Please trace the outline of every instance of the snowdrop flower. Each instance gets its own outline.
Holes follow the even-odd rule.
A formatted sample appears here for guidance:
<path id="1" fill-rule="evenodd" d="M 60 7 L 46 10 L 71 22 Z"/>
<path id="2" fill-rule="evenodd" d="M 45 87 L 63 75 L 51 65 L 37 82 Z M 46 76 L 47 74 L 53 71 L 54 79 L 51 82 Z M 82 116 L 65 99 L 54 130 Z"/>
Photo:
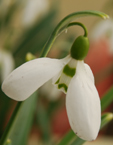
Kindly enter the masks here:
<path id="1" fill-rule="evenodd" d="M 93 40 L 95 40 L 96 41 L 100 39 L 101 37 L 101 39 L 104 38 L 105 39 L 106 37 L 109 44 L 110 48 L 109 50 L 111 54 L 112 53 L 113 55 L 113 20 L 112 19 L 108 19 L 105 21 L 101 21 L 100 24 L 99 22 L 97 26 L 96 24 L 96 26 L 93 30 L 91 34 L 92 41 Z"/>
<path id="2" fill-rule="evenodd" d="M 37 18 L 38 17 L 47 12 L 48 8 L 49 8 L 49 4 L 48 0 L 28 0 L 27 4 L 24 11 L 23 10 L 23 15 L 22 19 L 23 25 L 28 26 L 32 24 Z"/>
<path id="3" fill-rule="evenodd" d="M 8 52 L 1 49 L 0 50 L 0 73 L 2 83 L 3 81 L 9 74 L 10 72 L 11 74 L 11 72 L 14 68 L 14 61 L 12 55 Z"/>
<path id="4" fill-rule="evenodd" d="M 71 49 L 70 55 L 62 59 L 57 60 L 59 59 L 44 58 L 40 58 L 33 60 L 30 61 L 24 64 L 16 69 L 7 77 L 3 83 L 2 88 L 5 93 L 11 98 L 15 100 L 22 101 L 26 99 L 35 91 L 41 86 L 49 80 L 52 79 L 55 86 L 66 94 L 66 105 L 67 113 L 72 130 L 81 138 L 88 141 L 95 140 L 98 134 L 99 128 L 100 128 L 101 116 L 100 101 L 98 93 L 94 84 L 94 78 L 92 72 L 90 68 L 87 64 L 85 64 L 83 60 L 87 54 L 88 52 L 89 47 L 89 43 L 88 38 L 83 36 L 79 36 L 75 41 Z"/>

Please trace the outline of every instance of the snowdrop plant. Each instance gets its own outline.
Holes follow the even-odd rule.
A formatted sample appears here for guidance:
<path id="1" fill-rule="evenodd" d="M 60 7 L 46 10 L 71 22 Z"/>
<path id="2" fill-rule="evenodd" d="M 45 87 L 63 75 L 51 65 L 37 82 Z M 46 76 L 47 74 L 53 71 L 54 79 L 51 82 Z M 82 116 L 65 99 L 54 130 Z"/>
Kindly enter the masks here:
<path id="1" fill-rule="evenodd" d="M 74 13 L 68 16 L 61 21 L 56 28 L 49 39 L 45 46 L 46 49 L 43 49 L 41 56 L 46 56 L 53 43 L 58 35 L 66 28 L 73 25 L 79 25 L 83 28 L 85 32 L 84 36 L 79 36 L 74 42 L 71 48 L 69 55 L 62 59 L 53 59 L 45 57 L 32 60 L 24 64 L 13 71 L 5 80 L 2 85 L 2 88 L 6 95 L 13 99 L 18 101 L 22 101 L 26 99 L 35 91 L 41 86 L 52 78 L 52 84 L 59 90 L 63 91 L 66 95 L 66 105 L 67 113 L 72 130 L 74 131 L 76 135 L 85 140 L 91 141 L 96 139 L 99 131 L 101 120 L 101 109 L 99 96 L 94 83 L 94 77 L 92 72 L 89 66 L 83 62 L 88 52 L 89 46 L 89 41 L 87 37 L 87 31 L 84 25 L 80 23 L 76 22 L 74 23 L 70 23 L 74 18 L 87 15 L 94 15 L 99 16 L 103 18 L 107 18 L 107 15 L 99 12 L 93 11 L 84 11 L 80 12 Z"/>

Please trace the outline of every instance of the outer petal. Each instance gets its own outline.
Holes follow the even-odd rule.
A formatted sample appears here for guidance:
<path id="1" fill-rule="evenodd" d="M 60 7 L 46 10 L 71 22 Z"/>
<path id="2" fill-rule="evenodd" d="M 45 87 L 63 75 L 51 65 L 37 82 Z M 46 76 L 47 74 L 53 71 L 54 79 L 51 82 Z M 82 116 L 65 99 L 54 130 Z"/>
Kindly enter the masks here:
<path id="1" fill-rule="evenodd" d="M 98 93 L 94 85 L 91 80 L 92 79 L 89 79 L 85 69 L 84 63 L 82 62 L 78 62 L 77 67 L 76 73 L 75 75 L 72 79 L 68 88 L 66 99 L 66 105 L 67 113 L 71 127 L 76 134 L 81 138 L 88 141 L 95 140 L 98 134 L 100 126 L 101 120 L 101 114 L 100 101 Z"/>
<path id="2" fill-rule="evenodd" d="M 88 76 L 91 80 L 94 84 L 95 82 L 94 77 L 92 71 L 89 66 L 90 65 L 88 65 L 85 63 L 84 62 L 85 70 Z"/>
<path id="3" fill-rule="evenodd" d="M 7 77 L 3 83 L 2 88 L 6 95 L 7 95 L 11 98 L 15 100 L 20 101 L 25 100 L 27 98 L 35 91 L 46 82 L 58 73 L 62 68 L 65 64 L 68 59 L 69 58 L 61 59 L 61 60 L 46 58 L 39 58 L 34 60 L 33 60 L 26 63 L 22 65 L 16 69 Z"/>

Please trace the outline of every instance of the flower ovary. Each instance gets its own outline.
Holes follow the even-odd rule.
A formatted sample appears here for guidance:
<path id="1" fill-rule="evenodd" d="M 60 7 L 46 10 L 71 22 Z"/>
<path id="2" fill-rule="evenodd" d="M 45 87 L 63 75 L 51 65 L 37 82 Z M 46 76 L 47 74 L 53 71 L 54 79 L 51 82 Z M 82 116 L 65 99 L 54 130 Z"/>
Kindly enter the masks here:
<path id="1" fill-rule="evenodd" d="M 89 48 L 89 41 L 87 37 L 83 36 L 79 36 L 74 42 L 71 48 L 71 57 L 77 60 L 83 60 L 86 56 L 88 52 Z"/>

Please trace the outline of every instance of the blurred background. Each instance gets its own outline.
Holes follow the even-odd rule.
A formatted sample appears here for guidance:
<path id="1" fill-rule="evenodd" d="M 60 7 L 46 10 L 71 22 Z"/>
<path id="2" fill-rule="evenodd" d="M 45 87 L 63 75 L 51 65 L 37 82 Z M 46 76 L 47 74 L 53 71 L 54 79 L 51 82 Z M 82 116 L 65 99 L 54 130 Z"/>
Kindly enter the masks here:
<path id="1" fill-rule="evenodd" d="M 99 92 L 100 98 L 112 87 L 113 83 L 113 0 L 72 0 L 53 0 L 55 1 L 49 0 L 0 0 L 0 85 L 7 75 L 15 68 L 27 61 L 27 57 L 32 54 L 38 58 L 44 45 L 48 39 L 50 35 L 60 20 L 64 18 L 67 15 L 73 12 L 87 10 L 96 10 L 101 11 L 106 13 L 110 16 L 110 20 L 102 20 L 96 17 L 88 17 L 77 19 L 77 21 L 81 22 L 87 27 L 89 34 L 88 36 L 90 41 L 90 49 L 88 54 L 85 60 L 85 62 L 89 64 L 95 76 L 95 80 L 96 86 Z M 59 140 L 70 130 L 70 126 L 68 120 L 66 112 L 65 103 L 65 96 L 63 93 L 59 92 L 51 85 L 51 81 L 42 86 L 38 92 L 37 106 L 36 107 L 31 129 L 28 140 L 28 145 L 40 145 L 46 142 L 51 142 L 51 144 Z M 62 58 L 66 56 L 69 52 L 71 46 L 76 37 L 83 34 L 83 30 L 77 26 L 68 29 L 67 32 L 62 33 L 57 39 L 48 55 L 49 57 L 54 58 Z M 15 107 L 17 102 L 10 99 L 4 94 L 0 87 L 0 137 L 1 137 L 8 122 Z M 90 144 L 97 145 L 105 145 L 109 145 L 113 144 L 113 121 L 109 124 L 101 131 L 97 140 Z M 113 104 L 111 104 L 106 111 L 113 112 Z M 87 145 L 90 143 L 85 143 Z"/>

